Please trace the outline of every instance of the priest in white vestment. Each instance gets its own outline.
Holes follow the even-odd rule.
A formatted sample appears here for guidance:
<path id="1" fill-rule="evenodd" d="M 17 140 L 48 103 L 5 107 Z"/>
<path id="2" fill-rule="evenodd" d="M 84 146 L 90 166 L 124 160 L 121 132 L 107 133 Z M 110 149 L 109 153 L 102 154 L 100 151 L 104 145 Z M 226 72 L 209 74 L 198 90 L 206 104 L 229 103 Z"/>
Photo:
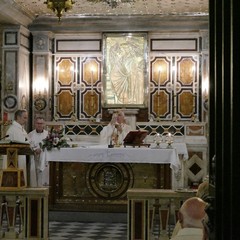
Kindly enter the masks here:
<path id="1" fill-rule="evenodd" d="M 124 112 L 120 110 L 114 113 L 113 113 L 111 122 L 106 126 L 103 129 L 100 133 L 100 144 L 116 145 L 120 145 L 123 144 L 123 141 L 126 136 L 132 129 L 126 122 L 125 116 Z"/>
<path id="2" fill-rule="evenodd" d="M 16 111 L 14 116 L 14 120 L 10 126 L 6 133 L 6 139 L 8 140 L 15 141 L 24 142 L 28 143 L 28 136 L 26 131 L 24 128 L 25 124 L 27 123 L 28 117 L 28 113 L 27 111 L 23 109 L 24 110 L 18 110 Z M 25 181 L 26 185 L 27 183 L 27 171 L 26 156 L 22 155 L 19 155 L 18 158 L 18 168 L 23 170 Z M 8 157 L 4 156 L 3 163 L 3 169 L 6 169 L 7 167 L 7 158 Z"/>
<path id="3" fill-rule="evenodd" d="M 42 150 L 40 147 L 40 142 L 47 137 L 48 133 L 48 131 L 44 129 L 45 125 L 45 120 L 41 117 L 37 117 L 35 120 L 35 129 L 28 134 L 30 143 L 34 153 L 35 154 L 30 157 L 30 186 L 33 187 L 42 187 L 48 185 L 49 185 L 49 167 L 48 163 L 44 161 L 42 154 Z"/>

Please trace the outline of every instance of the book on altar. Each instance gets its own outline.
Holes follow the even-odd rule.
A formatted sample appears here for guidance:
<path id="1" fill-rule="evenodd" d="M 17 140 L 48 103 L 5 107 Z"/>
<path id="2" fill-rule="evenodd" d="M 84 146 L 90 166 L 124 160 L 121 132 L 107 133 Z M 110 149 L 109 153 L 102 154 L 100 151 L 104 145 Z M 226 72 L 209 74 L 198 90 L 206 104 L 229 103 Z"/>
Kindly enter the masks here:
<path id="1" fill-rule="evenodd" d="M 148 131 L 146 130 L 137 130 L 133 131 L 130 131 L 126 136 L 123 141 L 124 141 L 124 144 L 139 144 L 143 143 L 143 141 L 148 134 Z"/>

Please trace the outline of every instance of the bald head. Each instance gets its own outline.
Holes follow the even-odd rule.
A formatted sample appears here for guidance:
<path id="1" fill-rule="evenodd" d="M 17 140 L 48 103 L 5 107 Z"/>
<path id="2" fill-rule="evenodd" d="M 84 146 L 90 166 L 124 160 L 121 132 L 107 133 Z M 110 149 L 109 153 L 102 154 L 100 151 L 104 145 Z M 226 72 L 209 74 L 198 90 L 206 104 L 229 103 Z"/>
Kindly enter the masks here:
<path id="1" fill-rule="evenodd" d="M 185 227 L 192 228 L 203 228 L 202 221 L 206 214 L 205 212 L 206 204 L 203 200 L 197 197 L 193 197 L 186 200 L 181 207 L 179 211 L 179 220 L 182 226 L 182 228 L 187 228 Z"/>

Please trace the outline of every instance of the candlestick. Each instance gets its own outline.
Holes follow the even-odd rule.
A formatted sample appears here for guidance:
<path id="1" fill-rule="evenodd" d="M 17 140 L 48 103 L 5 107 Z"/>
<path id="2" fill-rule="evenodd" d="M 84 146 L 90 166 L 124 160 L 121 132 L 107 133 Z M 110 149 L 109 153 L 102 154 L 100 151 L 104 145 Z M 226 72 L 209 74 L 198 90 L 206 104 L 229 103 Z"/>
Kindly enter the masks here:
<path id="1" fill-rule="evenodd" d="M 196 93 L 194 93 L 193 96 L 193 113 L 195 113 L 196 107 L 196 102 L 195 104 L 196 98 Z"/>
<path id="2" fill-rule="evenodd" d="M 157 121 L 160 121 L 160 95 L 158 92 L 157 99 L 157 113 L 158 117 L 157 115 Z"/>
<path id="3" fill-rule="evenodd" d="M 160 84 L 161 79 L 161 75 L 160 71 L 161 72 L 159 68 L 159 73 L 158 84 L 158 94 L 160 94 Z"/>
<path id="4" fill-rule="evenodd" d="M 94 102 L 94 98 L 92 97 L 94 97 L 92 93 L 91 98 L 91 102 L 92 112 L 93 110 Z"/>
<path id="5" fill-rule="evenodd" d="M 162 134 L 161 136 L 158 132 L 155 136 L 155 138 L 156 148 L 160 148 L 160 144 L 162 143 Z"/>
<path id="6" fill-rule="evenodd" d="M 172 134 L 169 132 L 166 137 L 166 143 L 168 144 L 167 148 L 172 148 L 173 138 Z"/>
<path id="7" fill-rule="evenodd" d="M 93 94 L 93 70 L 91 70 L 91 91 Z"/>

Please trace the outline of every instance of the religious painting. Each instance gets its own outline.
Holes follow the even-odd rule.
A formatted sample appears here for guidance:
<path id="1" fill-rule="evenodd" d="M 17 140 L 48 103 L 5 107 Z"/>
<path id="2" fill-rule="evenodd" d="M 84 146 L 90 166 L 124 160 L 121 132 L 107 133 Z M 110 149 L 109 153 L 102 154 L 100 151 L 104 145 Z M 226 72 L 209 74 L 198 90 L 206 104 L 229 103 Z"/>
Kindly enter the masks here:
<path id="1" fill-rule="evenodd" d="M 130 106 L 143 107 L 147 107 L 147 75 L 146 77 L 147 69 L 147 34 L 143 33 L 111 33 L 107 34 L 104 34 L 103 39 L 104 58 L 103 77 L 103 107 Z"/>

